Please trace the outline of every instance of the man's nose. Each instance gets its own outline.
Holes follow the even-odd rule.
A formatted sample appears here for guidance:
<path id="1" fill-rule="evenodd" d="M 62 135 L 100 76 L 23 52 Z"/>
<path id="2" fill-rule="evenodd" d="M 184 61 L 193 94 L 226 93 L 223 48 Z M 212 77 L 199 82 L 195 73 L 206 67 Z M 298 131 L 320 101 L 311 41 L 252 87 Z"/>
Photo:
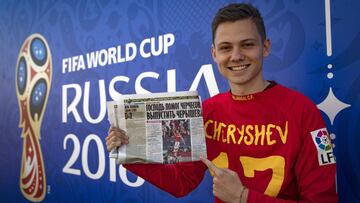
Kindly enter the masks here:
<path id="1" fill-rule="evenodd" d="M 243 53 L 240 48 L 234 48 L 231 56 L 231 61 L 240 61 L 245 59 L 245 55 Z"/>

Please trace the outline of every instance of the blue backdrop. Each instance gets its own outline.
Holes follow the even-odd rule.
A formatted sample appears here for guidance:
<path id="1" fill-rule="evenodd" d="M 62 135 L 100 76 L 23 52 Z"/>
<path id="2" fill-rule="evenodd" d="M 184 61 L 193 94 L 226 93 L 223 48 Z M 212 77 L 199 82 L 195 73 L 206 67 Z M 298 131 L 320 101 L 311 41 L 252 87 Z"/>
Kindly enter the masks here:
<path id="1" fill-rule="evenodd" d="M 198 188 L 186 197 L 177 199 L 147 183 L 109 160 L 104 140 L 109 126 L 104 108 L 106 100 L 111 100 L 120 94 L 190 90 L 196 88 L 204 99 L 222 91 L 228 90 L 228 85 L 221 77 L 211 57 L 211 20 L 218 9 L 229 1 L 185 0 L 174 1 L 138 0 L 129 1 L 111 0 L 50 0 L 46 1 L 36 0 L 0 0 L 0 9 L 0 130 L 0 202 L 27 202 L 34 190 L 31 184 L 26 193 L 20 190 L 22 161 L 32 165 L 27 158 L 22 159 L 25 140 L 28 135 L 24 135 L 23 129 L 30 126 L 34 147 L 38 142 L 42 156 L 37 155 L 38 165 L 43 159 L 43 173 L 35 187 L 41 187 L 39 201 L 56 202 L 212 202 L 211 178 L 208 173 Z M 360 29 L 358 25 L 360 2 L 355 0 L 292 0 L 253 1 L 263 14 L 268 35 L 272 42 L 272 50 L 264 65 L 265 78 L 278 82 L 303 93 L 312 99 L 319 107 L 335 145 L 335 153 L 338 165 L 338 190 L 341 202 L 360 202 L 360 134 L 360 104 L 359 100 L 360 74 Z M 42 83 L 31 83 L 34 93 L 17 91 L 22 88 L 28 88 L 22 79 L 35 80 L 43 77 Z M 22 106 L 18 102 L 27 95 L 33 100 Z M 30 66 L 38 68 L 39 72 L 23 71 Z M 36 39 L 38 43 L 30 43 Z"/>

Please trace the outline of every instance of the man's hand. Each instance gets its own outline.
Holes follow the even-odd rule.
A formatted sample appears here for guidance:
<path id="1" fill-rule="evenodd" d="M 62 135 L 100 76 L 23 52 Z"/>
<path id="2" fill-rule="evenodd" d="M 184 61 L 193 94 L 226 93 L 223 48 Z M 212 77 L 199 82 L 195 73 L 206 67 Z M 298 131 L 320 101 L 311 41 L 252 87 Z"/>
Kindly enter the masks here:
<path id="1" fill-rule="evenodd" d="M 106 143 L 107 149 L 109 152 L 118 147 L 119 147 L 124 144 L 128 144 L 129 142 L 129 137 L 127 136 L 125 131 L 119 128 L 114 127 L 110 127 L 109 130 L 108 135 L 106 138 Z"/>
<path id="2" fill-rule="evenodd" d="M 208 167 L 208 169 L 214 172 L 213 181 L 213 193 L 216 197 L 225 202 L 235 202 L 239 203 L 242 191 L 245 189 L 240 180 L 237 173 L 229 169 L 223 169 L 219 168 L 212 163 L 212 162 L 205 158 L 201 158 L 202 162 Z"/>

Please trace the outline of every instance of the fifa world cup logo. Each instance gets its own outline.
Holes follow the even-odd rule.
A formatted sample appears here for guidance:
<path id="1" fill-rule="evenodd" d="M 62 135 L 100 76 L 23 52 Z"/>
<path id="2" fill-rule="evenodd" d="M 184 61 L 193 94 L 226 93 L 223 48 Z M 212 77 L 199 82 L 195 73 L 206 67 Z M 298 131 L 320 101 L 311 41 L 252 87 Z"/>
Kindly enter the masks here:
<path id="1" fill-rule="evenodd" d="M 23 147 L 22 154 L 20 178 L 20 189 L 25 198 L 31 201 L 39 202 L 44 199 L 46 190 L 46 179 L 43 158 L 39 142 L 41 137 L 40 132 L 42 120 L 47 102 L 48 97 L 51 84 L 52 68 L 51 53 L 45 38 L 38 34 L 33 34 L 26 39 L 22 46 L 17 60 L 16 71 L 16 89 L 19 106 L 20 118 L 19 125 L 22 129 Z"/>

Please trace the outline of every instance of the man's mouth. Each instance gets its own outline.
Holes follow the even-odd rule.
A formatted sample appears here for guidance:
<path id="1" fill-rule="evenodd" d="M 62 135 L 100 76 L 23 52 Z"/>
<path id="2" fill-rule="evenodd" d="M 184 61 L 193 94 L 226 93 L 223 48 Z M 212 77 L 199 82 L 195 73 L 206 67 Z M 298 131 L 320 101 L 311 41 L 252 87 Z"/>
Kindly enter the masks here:
<path id="1" fill-rule="evenodd" d="M 233 71 L 240 71 L 244 70 L 250 66 L 250 64 L 246 64 L 244 65 L 234 66 L 230 66 L 227 68 Z"/>

